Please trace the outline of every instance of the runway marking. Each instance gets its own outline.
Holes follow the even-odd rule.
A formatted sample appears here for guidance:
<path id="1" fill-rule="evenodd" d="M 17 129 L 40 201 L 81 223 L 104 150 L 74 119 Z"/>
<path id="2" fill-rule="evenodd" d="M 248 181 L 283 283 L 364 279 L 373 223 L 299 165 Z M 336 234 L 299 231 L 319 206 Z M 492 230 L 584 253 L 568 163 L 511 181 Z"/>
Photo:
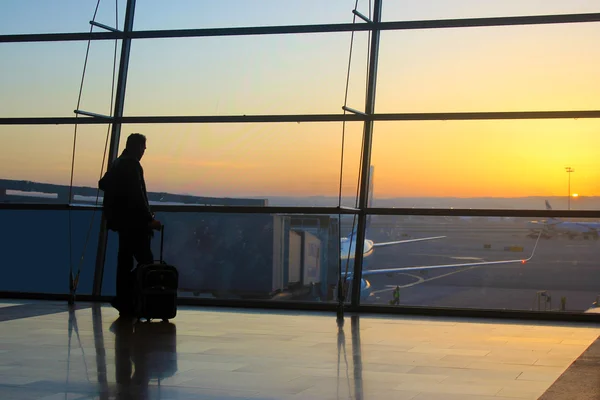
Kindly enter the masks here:
<path id="1" fill-rule="evenodd" d="M 419 281 L 404 285 L 398 287 L 402 289 L 414 286 L 434 280 L 449 276 L 458 273 L 463 272 L 477 268 L 480 266 L 474 266 L 455 271 L 428 279 L 424 279 L 421 277 L 406 273 L 401 274 L 421 279 Z M 384 289 L 376 291 L 371 292 L 370 296 L 381 293 L 386 292 L 393 291 L 396 286 L 392 288 Z"/>
<path id="2" fill-rule="evenodd" d="M 404 275 L 417 279 L 417 280 L 418 281 L 408 285 L 422 283 L 426 280 L 422 277 L 417 275 L 406 273 L 397 273 L 394 275 Z M 371 292 L 374 294 L 378 293 L 382 291 L 389 291 L 390 289 L 381 289 L 383 290 Z M 386 285 L 391 288 L 391 290 L 395 289 L 396 285 Z M 408 286 L 406 285 L 402 285 L 404 286 L 400 286 L 400 288 L 403 288 Z"/>
<path id="3" fill-rule="evenodd" d="M 421 253 L 410 253 L 407 255 L 414 256 L 422 256 L 437 257 L 441 257 L 460 260 L 469 260 L 480 261 L 484 261 L 483 258 L 479 257 L 459 256 L 455 256 L 439 254 Z"/>

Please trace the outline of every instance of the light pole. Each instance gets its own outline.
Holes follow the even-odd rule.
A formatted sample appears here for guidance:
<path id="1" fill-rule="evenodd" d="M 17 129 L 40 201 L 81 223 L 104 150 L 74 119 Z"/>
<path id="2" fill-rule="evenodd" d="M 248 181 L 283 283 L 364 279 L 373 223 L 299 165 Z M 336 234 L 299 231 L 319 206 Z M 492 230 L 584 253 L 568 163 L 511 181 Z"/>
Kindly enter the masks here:
<path id="1" fill-rule="evenodd" d="M 565 167 L 565 169 L 568 174 L 568 210 L 570 210 L 570 202 L 571 196 L 570 185 L 571 173 L 574 172 L 574 169 L 570 167 Z"/>

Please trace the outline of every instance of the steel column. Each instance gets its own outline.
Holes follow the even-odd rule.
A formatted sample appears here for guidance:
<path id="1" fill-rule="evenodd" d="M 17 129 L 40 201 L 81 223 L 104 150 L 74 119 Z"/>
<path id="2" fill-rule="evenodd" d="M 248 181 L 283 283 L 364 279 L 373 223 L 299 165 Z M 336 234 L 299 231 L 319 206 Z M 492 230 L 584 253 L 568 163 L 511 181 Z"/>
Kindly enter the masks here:
<path id="1" fill-rule="evenodd" d="M 133 30 L 134 15 L 136 0 L 127 0 L 126 11 L 124 25 L 124 37 L 122 44 L 115 102 L 113 116 L 120 119 L 123 115 L 126 86 L 131 44 L 131 39 L 129 35 Z M 104 216 L 102 216 L 98 243 L 92 295 L 99 296 L 101 293 L 106 251 L 108 232 Z M 117 158 L 118 154 L 121 129 L 121 123 L 118 119 L 112 126 L 107 167 Z"/>
<path id="2" fill-rule="evenodd" d="M 352 289 L 351 304 L 353 308 L 359 306 L 360 302 L 360 294 L 362 273 L 362 269 L 366 224 L 366 210 L 368 207 L 368 193 L 370 174 L 371 153 L 373 129 L 373 120 L 370 119 L 364 122 L 363 146 L 363 156 L 361 162 L 361 175 L 359 205 L 360 213 L 358 217 L 358 222 L 356 240 L 356 249 L 352 285 Z M 365 112 L 368 116 L 373 116 L 375 109 L 376 81 L 377 75 L 379 43 L 380 39 L 380 31 L 376 28 L 372 30 L 371 47 L 369 57 L 369 69 L 367 93 L 366 97 Z M 373 21 L 375 25 L 381 22 L 382 0 L 374 0 L 374 16 Z"/>

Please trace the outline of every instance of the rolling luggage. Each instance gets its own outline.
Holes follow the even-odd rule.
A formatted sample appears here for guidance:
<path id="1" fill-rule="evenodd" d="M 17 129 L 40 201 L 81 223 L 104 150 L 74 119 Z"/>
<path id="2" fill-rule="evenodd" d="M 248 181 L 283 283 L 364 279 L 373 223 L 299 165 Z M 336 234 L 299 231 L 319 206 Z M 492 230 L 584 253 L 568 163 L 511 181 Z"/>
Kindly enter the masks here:
<path id="1" fill-rule="evenodd" d="M 155 319 L 160 319 L 166 321 L 175 317 L 177 312 L 177 297 L 179 274 L 175 267 L 164 262 L 163 257 L 164 233 L 164 226 L 161 226 L 160 232 L 161 236 L 160 253 L 160 260 L 152 264 L 143 264 L 139 265 L 133 270 L 134 288 L 134 313 L 137 318 L 144 318 L 148 320 Z"/>

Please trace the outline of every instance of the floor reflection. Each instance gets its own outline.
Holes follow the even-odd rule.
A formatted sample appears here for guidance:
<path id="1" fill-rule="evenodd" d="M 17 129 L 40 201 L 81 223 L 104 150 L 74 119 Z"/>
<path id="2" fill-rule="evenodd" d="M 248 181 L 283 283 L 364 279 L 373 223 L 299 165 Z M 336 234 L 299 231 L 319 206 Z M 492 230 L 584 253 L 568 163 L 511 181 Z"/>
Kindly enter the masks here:
<path id="1" fill-rule="evenodd" d="M 76 316 L 76 307 L 70 305 L 68 315 L 69 313 L 68 322 L 68 335 L 67 358 L 66 388 L 70 387 L 69 386 L 71 368 L 71 362 L 72 356 L 71 354 L 73 346 L 73 334 L 75 334 L 75 338 L 77 343 L 77 349 L 81 351 L 84 366 L 85 374 L 88 382 L 91 382 L 89 368 L 86 359 L 86 354 L 85 349 L 82 343 Z M 98 347 L 96 344 L 96 350 Z M 97 372 L 100 372 L 99 368 Z M 97 377 L 100 378 L 100 375 Z"/>
<path id="2" fill-rule="evenodd" d="M 107 360 L 102 315 L 102 307 L 98 305 L 92 305 L 92 326 L 94 342 L 97 378 L 97 392 L 99 400 L 118 399 L 144 399 L 149 397 L 150 382 L 157 381 L 158 387 L 154 386 L 153 397 L 160 398 L 160 381 L 176 374 L 178 369 L 177 352 L 176 325 L 170 322 L 141 322 L 131 318 L 117 318 L 110 326 L 109 330 L 114 336 L 114 355 L 115 377 L 108 376 Z M 68 391 L 75 388 L 69 381 L 70 363 L 76 350 L 81 352 L 88 382 L 93 382 L 88 371 L 95 368 L 88 368 L 85 348 L 82 344 L 77 321 L 76 310 L 73 306 L 69 309 L 68 328 L 68 349 L 66 386 Z M 106 342 L 113 342 L 109 337 Z"/>
<path id="3" fill-rule="evenodd" d="M 170 322 L 145 322 L 135 321 L 130 318 L 119 318 L 110 326 L 110 331 L 115 334 L 115 357 L 116 379 L 119 394 L 130 394 L 130 390 L 137 395 L 144 397 L 148 395 L 148 387 L 151 380 L 157 380 L 160 390 L 160 380 L 173 376 L 177 371 L 177 358 L 176 325 Z"/>
<path id="4" fill-rule="evenodd" d="M 94 338 L 94 345 L 96 352 L 96 365 L 98 385 L 100 389 L 100 400 L 104 400 L 108 399 L 108 386 L 107 367 L 102 318 L 102 307 L 98 304 L 92 304 L 92 326 Z"/>
<path id="5" fill-rule="evenodd" d="M 355 315 L 350 317 L 351 323 L 352 357 L 352 363 L 353 375 L 351 379 L 346 346 L 346 339 L 344 329 L 344 321 L 338 322 L 337 342 L 338 356 L 337 381 L 337 399 L 345 398 L 340 394 L 340 387 L 342 379 L 340 377 L 340 368 L 342 356 L 343 356 L 345 367 L 345 380 L 347 384 L 348 394 L 349 399 L 363 400 L 363 392 L 362 369 L 362 355 L 360 337 L 360 317 Z M 353 382 L 354 390 L 350 387 Z"/>
<path id="6" fill-rule="evenodd" d="M 250 400 L 364 399 L 393 398 L 414 399 L 480 396 L 487 398 L 536 398 L 542 395 L 564 371 L 598 336 L 598 327 L 590 326 L 483 323 L 462 320 L 415 318 L 377 318 L 348 315 L 342 325 L 334 326 L 334 317 L 299 313 L 205 310 L 182 310 L 175 323 L 143 323 L 118 317 L 114 309 L 97 305 L 82 305 L 66 310 L 64 305 L 41 307 L 24 318 L 21 311 L 0 324 L 0 399 L 87 400 L 131 399 L 224 400 Z"/>

